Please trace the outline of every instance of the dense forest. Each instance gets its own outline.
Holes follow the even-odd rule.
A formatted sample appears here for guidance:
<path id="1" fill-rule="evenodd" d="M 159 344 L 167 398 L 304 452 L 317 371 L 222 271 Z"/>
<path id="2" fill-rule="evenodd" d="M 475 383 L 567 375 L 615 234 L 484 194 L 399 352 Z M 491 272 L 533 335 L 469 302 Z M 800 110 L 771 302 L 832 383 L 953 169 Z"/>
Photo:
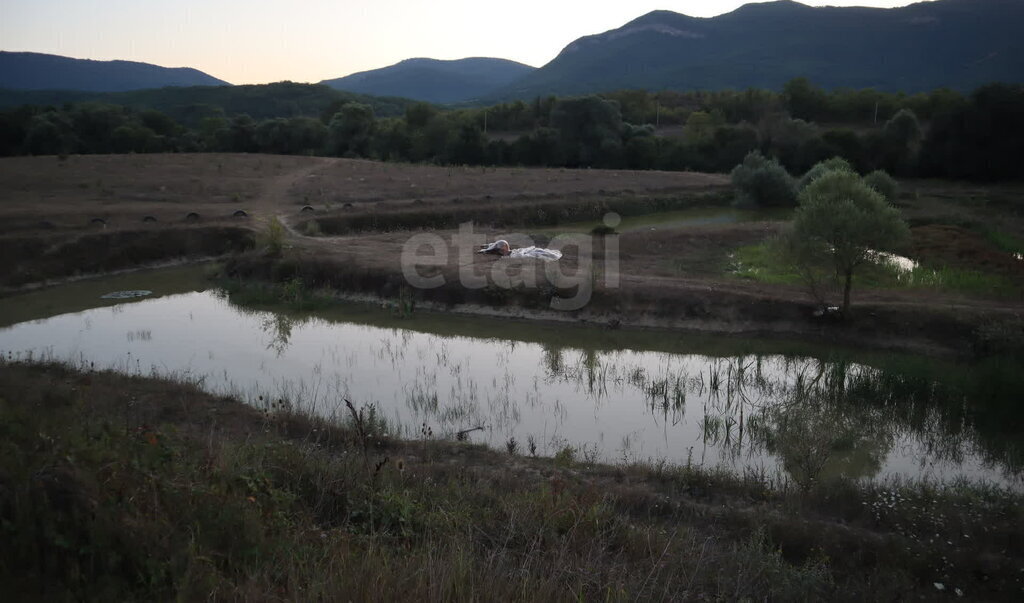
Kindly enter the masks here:
<path id="1" fill-rule="evenodd" d="M 273 101 L 270 88 L 257 94 L 250 90 L 250 103 L 218 104 L 213 101 L 192 105 L 192 114 L 177 106 L 162 112 L 158 103 L 129 106 L 94 100 L 53 105 L 23 105 L 0 111 L 0 155 L 153 152 L 247 152 L 326 155 L 447 164 L 546 166 L 710 171 L 730 171 L 753 149 L 776 159 L 792 173 L 801 173 L 823 159 L 841 155 L 862 173 L 881 168 L 895 175 L 984 180 L 1020 178 L 1017 162 L 1024 154 L 1024 85 L 990 84 L 966 96 L 946 89 L 912 95 L 845 89 L 826 91 L 801 78 L 788 82 L 781 93 L 764 90 L 705 92 L 662 92 L 626 91 L 572 98 L 545 97 L 484 107 L 443 110 L 427 103 L 389 103 L 375 107 L 372 100 L 327 96 L 301 106 Z M 281 89 L 295 95 L 293 83 Z M 268 114 L 268 103 L 279 110 Z"/>
<path id="2" fill-rule="evenodd" d="M 205 118 L 246 114 L 258 120 L 276 117 L 320 116 L 326 111 L 345 102 L 358 102 L 370 105 L 378 117 L 400 116 L 413 101 L 408 99 L 380 96 L 372 96 L 333 89 L 326 85 L 286 82 L 259 85 L 168 87 L 115 92 L 94 92 L 79 90 L 20 90 L 0 89 L 0 110 L 20 107 L 25 105 L 62 107 L 67 104 L 90 103 L 116 105 L 138 110 L 157 110 L 189 128 L 197 128 Z"/>

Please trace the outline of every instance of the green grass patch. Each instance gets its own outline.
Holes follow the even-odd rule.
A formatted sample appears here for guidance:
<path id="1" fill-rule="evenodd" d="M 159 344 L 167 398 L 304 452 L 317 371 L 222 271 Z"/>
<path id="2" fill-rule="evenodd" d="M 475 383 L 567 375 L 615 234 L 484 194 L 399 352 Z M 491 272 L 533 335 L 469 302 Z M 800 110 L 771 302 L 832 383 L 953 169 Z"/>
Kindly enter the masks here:
<path id="1" fill-rule="evenodd" d="M 1021 294 L 1021 285 L 1004 276 L 980 271 L 941 266 L 937 267 L 919 265 L 909 271 L 900 270 L 889 262 L 879 261 L 864 264 L 857 269 L 854 276 L 855 287 L 902 289 L 927 289 L 974 294 L 982 296 L 1008 296 Z M 773 242 L 768 242 L 739 248 L 733 254 L 726 272 L 736 277 L 772 284 L 791 284 L 802 285 L 807 283 L 797 268 L 782 259 Z"/>
<path id="2" fill-rule="evenodd" d="M 902 286 L 913 288 L 926 288 L 982 295 L 1010 295 L 1020 292 L 1020 285 L 1003 276 L 974 270 L 969 270 L 945 267 L 934 268 L 920 266 L 904 276 L 897 278 L 897 287 Z"/>
<path id="3" fill-rule="evenodd" d="M 1020 254 L 1024 253 L 1024 241 L 1016 237 L 1005 232 L 993 230 L 986 230 L 984 233 L 985 239 L 1001 250 L 1013 254 Z"/>
<path id="4" fill-rule="evenodd" d="M 773 284 L 800 284 L 804 282 L 797 270 L 792 265 L 778 260 L 777 254 L 770 243 L 763 243 L 739 248 L 732 254 L 731 260 L 726 269 L 729 274 L 741 278 Z"/>

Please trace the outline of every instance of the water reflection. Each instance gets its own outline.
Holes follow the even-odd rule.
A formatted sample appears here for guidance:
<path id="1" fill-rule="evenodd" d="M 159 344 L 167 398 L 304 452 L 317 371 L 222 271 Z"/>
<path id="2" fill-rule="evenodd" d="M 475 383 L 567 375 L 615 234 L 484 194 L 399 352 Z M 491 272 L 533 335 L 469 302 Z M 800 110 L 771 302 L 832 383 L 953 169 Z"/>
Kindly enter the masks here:
<path id="1" fill-rule="evenodd" d="M 262 316 L 260 325 L 262 330 L 266 333 L 269 338 L 265 348 L 274 352 L 278 358 L 285 352 L 290 342 L 291 334 L 294 323 L 294 319 L 285 314 L 276 313 Z"/>
<path id="2" fill-rule="evenodd" d="M 780 458 L 787 473 L 799 486 L 806 488 L 835 477 L 868 478 L 876 476 L 881 470 L 884 462 L 892 449 L 893 437 L 886 424 L 857 414 L 843 412 L 834 406 L 803 402 L 779 405 L 755 417 L 749 422 L 752 439 L 766 451 Z"/>
<path id="3" fill-rule="evenodd" d="M 502 449 L 511 438 L 542 454 L 553 454 L 566 445 L 576 446 L 581 455 L 610 461 L 656 459 L 778 474 L 803 487 L 839 476 L 876 480 L 892 476 L 945 480 L 961 477 L 1022 487 L 1019 437 L 1006 423 L 1020 411 L 1003 393 L 984 392 L 971 384 L 937 380 L 929 371 L 912 370 L 909 359 L 897 357 L 881 368 L 830 355 L 763 353 L 697 353 L 694 346 L 682 340 L 668 346 L 664 334 L 650 334 L 651 350 L 633 340 L 628 347 L 591 331 L 430 317 L 392 323 L 365 309 L 343 315 L 302 315 L 240 307 L 212 292 L 195 292 L 52 317 L 0 330 L 0 348 L 15 358 L 48 353 L 57 358 L 139 373 L 171 374 L 199 380 L 204 388 L 252 401 L 279 400 L 326 415 L 344 415 L 343 400 L 375 405 L 381 416 L 416 438 L 425 424 L 433 434 L 453 435 L 479 427 L 470 437 Z M 1002 378 L 988 375 L 983 384 L 990 388 Z M 742 349 L 748 343 L 737 340 L 720 344 Z"/>

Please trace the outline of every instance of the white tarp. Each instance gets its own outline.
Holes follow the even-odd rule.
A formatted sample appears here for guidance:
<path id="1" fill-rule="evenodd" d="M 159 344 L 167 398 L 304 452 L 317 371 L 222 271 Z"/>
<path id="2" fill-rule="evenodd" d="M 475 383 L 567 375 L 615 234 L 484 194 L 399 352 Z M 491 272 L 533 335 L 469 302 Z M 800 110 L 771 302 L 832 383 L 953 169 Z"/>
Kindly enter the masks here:
<path id="1" fill-rule="evenodd" d="M 532 246 L 523 248 L 511 249 L 507 241 L 503 240 L 499 240 L 485 246 L 477 252 L 479 253 L 490 254 L 513 258 L 531 258 L 540 259 L 546 261 L 556 261 L 562 258 L 562 254 L 560 251 Z"/>
<path id="2" fill-rule="evenodd" d="M 558 261 L 562 256 L 561 251 L 532 246 L 528 247 L 511 250 L 509 257 L 514 258 L 535 258 L 547 261 Z"/>

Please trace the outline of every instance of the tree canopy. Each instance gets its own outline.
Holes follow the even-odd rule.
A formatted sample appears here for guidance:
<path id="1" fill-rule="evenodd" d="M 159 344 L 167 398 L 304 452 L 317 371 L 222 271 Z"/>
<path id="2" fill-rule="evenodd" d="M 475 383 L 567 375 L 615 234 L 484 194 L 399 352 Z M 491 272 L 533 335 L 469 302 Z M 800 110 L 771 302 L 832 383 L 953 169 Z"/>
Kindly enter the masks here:
<path id="1" fill-rule="evenodd" d="M 78 102 L 26 105 L 0 111 L 0 155 L 133 152 L 236 152 L 305 153 L 431 163 L 683 170 L 726 173 L 755 150 L 797 175 L 831 157 L 839 157 L 860 174 L 880 170 L 899 176 L 926 176 L 988 180 L 1020 178 L 1019 159 L 1024 153 L 1024 85 L 987 85 L 966 98 L 946 89 L 910 96 L 869 90 L 822 90 L 806 80 L 795 80 L 781 93 L 765 90 L 683 92 L 630 90 L 574 98 L 538 97 L 532 101 L 453 109 L 408 101 L 396 104 L 290 83 L 211 90 L 135 91 L 120 104 L 119 96 L 85 97 Z M 771 187 L 784 181 L 777 169 L 774 177 L 758 180 Z M 822 171 L 817 168 L 800 182 L 800 189 Z"/>
<path id="2" fill-rule="evenodd" d="M 896 251 L 909 237 L 909 228 L 897 209 L 889 204 L 882 195 L 867 185 L 858 174 L 846 170 L 831 170 L 811 182 L 799 195 L 789 242 L 797 262 L 805 267 L 827 266 L 843 287 L 842 313 L 849 317 L 851 288 L 855 271 L 866 262 L 877 259 L 878 253 Z"/>

